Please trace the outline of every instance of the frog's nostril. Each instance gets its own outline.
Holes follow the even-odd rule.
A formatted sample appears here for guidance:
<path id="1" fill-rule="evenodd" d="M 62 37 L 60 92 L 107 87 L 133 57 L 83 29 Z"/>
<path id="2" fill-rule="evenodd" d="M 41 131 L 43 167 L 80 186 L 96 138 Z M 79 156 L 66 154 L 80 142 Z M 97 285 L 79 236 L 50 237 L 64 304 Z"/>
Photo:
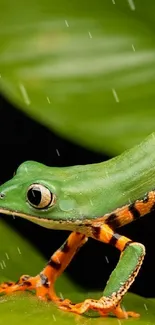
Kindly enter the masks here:
<path id="1" fill-rule="evenodd" d="M 0 199 L 2 199 L 6 196 L 5 195 L 4 193 L 0 193 Z"/>

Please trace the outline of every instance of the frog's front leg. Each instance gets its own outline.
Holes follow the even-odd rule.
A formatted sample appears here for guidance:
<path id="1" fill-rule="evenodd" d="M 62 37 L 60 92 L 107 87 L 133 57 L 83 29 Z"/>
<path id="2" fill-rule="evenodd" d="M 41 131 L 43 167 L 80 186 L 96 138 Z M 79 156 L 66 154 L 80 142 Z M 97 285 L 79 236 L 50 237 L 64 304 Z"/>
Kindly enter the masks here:
<path id="1" fill-rule="evenodd" d="M 15 283 L 16 282 L 5 282 L 0 285 L 0 293 L 6 294 L 10 294 L 16 291 L 32 290 L 34 289 L 36 290 L 36 294 L 40 299 L 45 300 L 49 299 L 54 301 L 59 304 L 62 300 L 56 294 L 54 290 L 54 284 L 57 278 L 64 270 L 66 268 L 77 251 L 87 240 L 87 237 L 84 235 L 73 231 L 65 242 L 51 257 L 49 261 L 41 273 L 34 277 L 26 275 L 21 276 L 19 280 Z M 65 302 L 69 302 L 66 299 Z"/>
<path id="2" fill-rule="evenodd" d="M 92 226 L 92 237 L 97 239 L 106 243 L 110 243 L 121 251 L 120 259 L 115 269 L 112 273 L 107 284 L 102 297 L 98 300 L 91 299 L 87 299 L 83 302 L 78 304 L 66 303 L 66 306 L 62 306 L 61 309 L 69 311 L 74 312 L 78 314 L 82 314 L 90 309 L 97 311 L 103 316 L 105 316 L 111 312 L 119 318 L 127 318 L 128 316 L 135 317 L 140 315 L 136 313 L 131 311 L 126 312 L 121 308 L 120 303 L 124 295 L 127 291 L 133 282 L 140 268 L 144 258 L 145 252 L 145 247 L 139 243 L 133 242 L 129 239 L 114 232 L 107 224 L 100 226 Z"/>

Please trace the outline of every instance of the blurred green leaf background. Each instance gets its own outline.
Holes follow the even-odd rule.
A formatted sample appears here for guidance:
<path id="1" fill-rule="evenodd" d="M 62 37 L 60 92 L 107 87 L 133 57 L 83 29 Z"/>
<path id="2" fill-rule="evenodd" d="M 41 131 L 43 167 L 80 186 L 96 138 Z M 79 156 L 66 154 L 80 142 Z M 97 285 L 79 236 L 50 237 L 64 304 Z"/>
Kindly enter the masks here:
<path id="1" fill-rule="evenodd" d="M 88 147 L 115 155 L 136 144 L 153 131 L 155 124 L 154 120 L 155 112 L 154 108 L 155 92 L 155 2 L 151 0 L 94 0 L 79 1 L 59 0 L 55 1 L 43 0 L 26 0 L 13 2 L 9 0 L 0 0 L 0 90 L 21 109 L 48 127 L 69 139 Z"/>

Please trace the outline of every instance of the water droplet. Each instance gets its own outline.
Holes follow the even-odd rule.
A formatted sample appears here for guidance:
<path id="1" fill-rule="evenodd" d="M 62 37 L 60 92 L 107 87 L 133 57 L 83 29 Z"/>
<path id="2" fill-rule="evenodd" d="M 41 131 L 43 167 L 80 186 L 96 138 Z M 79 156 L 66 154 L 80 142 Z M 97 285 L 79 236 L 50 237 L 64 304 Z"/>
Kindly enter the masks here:
<path id="1" fill-rule="evenodd" d="M 135 9 L 135 5 L 133 0 L 128 0 L 128 3 L 130 7 L 130 9 L 134 11 Z"/>
<path id="2" fill-rule="evenodd" d="M 27 91 L 25 87 L 21 82 L 19 85 L 19 87 L 21 92 L 24 100 L 27 105 L 30 105 L 31 102 L 28 95 Z"/>
<path id="3" fill-rule="evenodd" d="M 115 89 L 113 87 L 112 89 L 113 95 L 117 103 L 119 102 L 119 99 Z"/>
<path id="4" fill-rule="evenodd" d="M 65 23 L 68 28 L 69 26 L 67 19 L 66 21 L 65 19 Z"/>

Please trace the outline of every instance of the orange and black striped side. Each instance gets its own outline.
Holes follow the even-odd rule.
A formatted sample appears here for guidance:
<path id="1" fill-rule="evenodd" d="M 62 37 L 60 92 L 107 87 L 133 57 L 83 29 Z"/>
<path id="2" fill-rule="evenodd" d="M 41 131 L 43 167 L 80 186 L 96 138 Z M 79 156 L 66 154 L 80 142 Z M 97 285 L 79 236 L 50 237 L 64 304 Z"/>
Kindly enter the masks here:
<path id="1" fill-rule="evenodd" d="M 133 203 L 122 207 L 117 209 L 112 213 L 106 216 L 105 223 L 114 229 L 115 229 L 131 222 L 138 219 L 143 216 L 155 210 L 155 191 L 151 191 L 145 195 L 143 199 L 139 200 L 137 200 Z"/>
<path id="2" fill-rule="evenodd" d="M 120 235 L 114 231 L 115 229 L 120 227 L 133 221 L 138 219 L 143 216 L 155 210 L 155 191 L 151 191 L 145 195 L 143 199 L 139 200 L 137 200 L 133 203 L 122 207 L 117 209 L 111 213 L 103 216 L 103 217 L 97 219 L 92 223 L 91 228 L 91 236 L 96 239 L 103 242 L 111 244 L 117 248 L 121 251 L 123 251 L 128 244 L 132 242 L 130 239 Z"/>

